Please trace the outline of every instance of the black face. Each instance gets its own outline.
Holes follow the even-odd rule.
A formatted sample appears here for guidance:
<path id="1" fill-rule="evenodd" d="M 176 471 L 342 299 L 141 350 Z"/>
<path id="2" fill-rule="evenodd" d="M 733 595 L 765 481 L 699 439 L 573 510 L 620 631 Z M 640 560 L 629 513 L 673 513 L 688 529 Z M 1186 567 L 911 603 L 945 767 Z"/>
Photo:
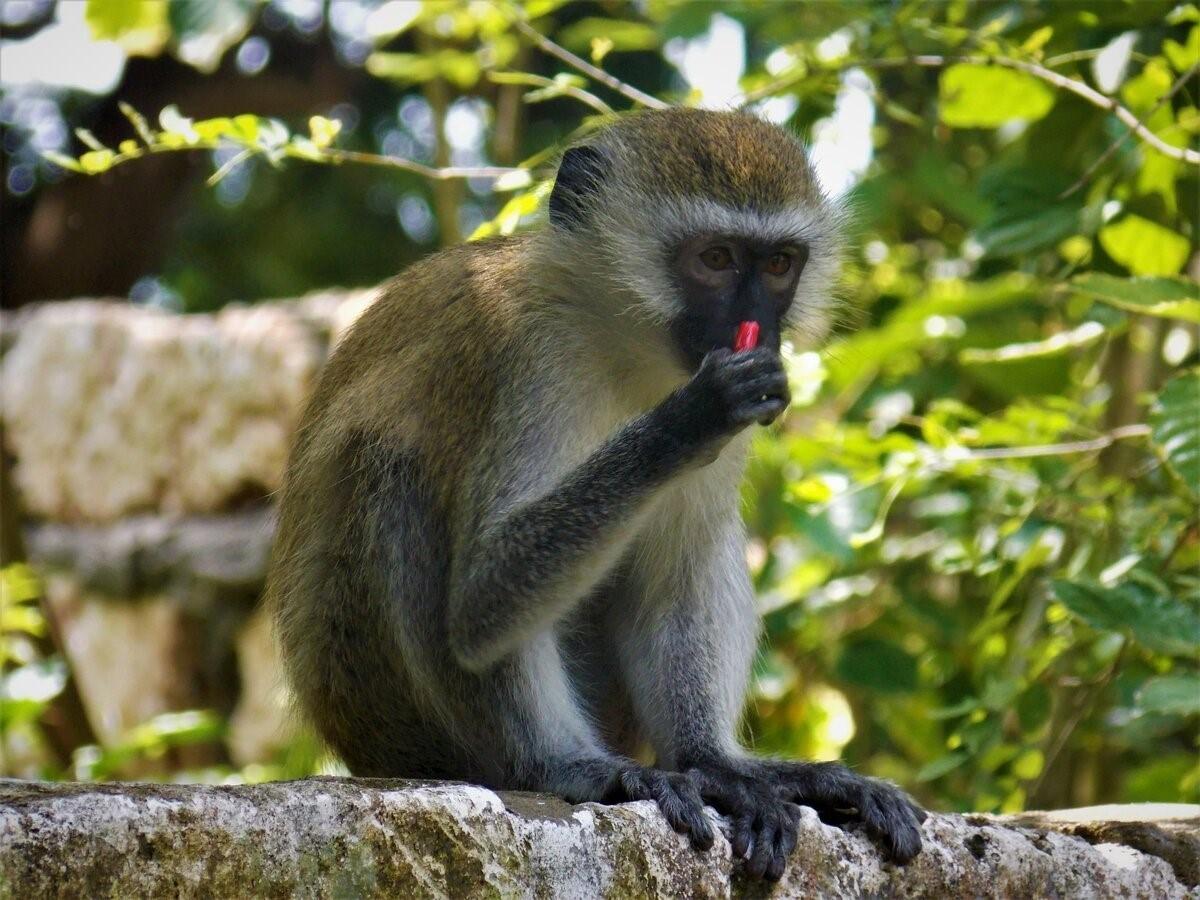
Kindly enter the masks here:
<path id="1" fill-rule="evenodd" d="M 781 339 L 780 321 L 791 304 L 797 284 L 808 257 L 808 247 L 798 243 L 769 244 L 746 239 L 715 235 L 701 235 L 683 241 L 675 252 L 674 267 L 686 309 L 673 324 L 673 332 L 685 359 L 694 369 L 708 352 L 723 347 L 732 347 L 739 324 L 747 320 L 758 321 L 760 328 L 759 345 L 779 350 Z"/>

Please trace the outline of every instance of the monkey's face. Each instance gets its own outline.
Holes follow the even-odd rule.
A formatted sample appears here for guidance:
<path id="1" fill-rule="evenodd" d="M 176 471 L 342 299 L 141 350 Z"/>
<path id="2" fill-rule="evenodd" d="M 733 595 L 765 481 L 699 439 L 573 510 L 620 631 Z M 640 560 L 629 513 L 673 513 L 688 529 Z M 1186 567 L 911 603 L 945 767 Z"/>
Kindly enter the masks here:
<path id="1" fill-rule="evenodd" d="M 738 324 L 749 319 L 759 323 L 762 344 L 778 349 L 785 333 L 811 342 L 826 333 L 839 255 L 841 212 L 818 188 L 800 142 L 782 129 L 742 113 L 673 109 L 642 112 L 618 120 L 565 152 L 550 199 L 549 213 L 554 251 L 574 291 L 584 290 L 622 315 L 632 312 L 668 339 L 683 365 L 694 370 L 707 352 L 732 345 Z"/>
<path id="2" fill-rule="evenodd" d="M 795 299 L 798 284 L 809 258 L 809 245 L 798 240 L 773 240 L 712 233 L 684 238 L 670 255 L 681 303 L 672 321 L 672 332 L 680 352 L 690 367 L 696 367 L 707 353 L 715 349 L 732 346 L 738 325 L 744 321 L 754 321 L 760 325 L 759 345 L 779 350 L 782 337 L 782 324 Z"/>

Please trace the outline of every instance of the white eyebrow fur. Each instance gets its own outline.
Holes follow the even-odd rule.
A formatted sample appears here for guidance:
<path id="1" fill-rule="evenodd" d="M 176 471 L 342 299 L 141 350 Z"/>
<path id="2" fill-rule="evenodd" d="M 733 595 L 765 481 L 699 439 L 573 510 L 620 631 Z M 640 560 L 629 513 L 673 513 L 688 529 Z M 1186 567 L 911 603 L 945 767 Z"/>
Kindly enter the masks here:
<path id="1" fill-rule="evenodd" d="M 729 207 L 708 198 L 662 199 L 643 205 L 636 216 L 630 215 L 622 205 L 611 206 L 602 213 L 603 226 L 622 284 L 646 301 L 646 313 L 666 323 L 681 311 L 682 301 L 663 257 L 670 247 L 689 235 L 712 233 L 734 235 L 769 243 L 803 242 L 809 249 L 809 256 L 784 325 L 788 329 L 813 338 L 824 331 L 833 302 L 831 291 L 839 267 L 845 214 L 841 208 L 818 196 L 813 203 L 802 203 L 771 211 Z M 664 254 L 647 253 L 646 248 L 656 243 L 664 250 Z"/>

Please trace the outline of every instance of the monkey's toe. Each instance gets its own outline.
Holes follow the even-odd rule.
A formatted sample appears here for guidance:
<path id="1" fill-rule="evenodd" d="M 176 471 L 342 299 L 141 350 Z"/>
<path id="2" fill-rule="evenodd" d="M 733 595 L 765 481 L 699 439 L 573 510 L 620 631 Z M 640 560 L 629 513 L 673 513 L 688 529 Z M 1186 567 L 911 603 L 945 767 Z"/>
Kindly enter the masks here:
<path id="1" fill-rule="evenodd" d="M 682 773 L 671 773 L 639 766 L 623 770 L 619 778 L 625 795 L 628 800 L 653 800 L 658 806 L 668 823 L 677 832 L 687 834 L 693 847 L 701 852 L 710 849 L 715 839 L 712 826 L 703 810 L 704 804 L 698 787 L 691 777 Z"/>
<path id="2" fill-rule="evenodd" d="M 901 864 L 908 863 L 919 854 L 922 846 L 920 826 L 926 815 L 901 790 L 885 782 L 870 782 L 864 792 L 860 813 L 869 833 L 882 843 L 890 859 Z"/>
<path id="3" fill-rule="evenodd" d="M 689 769 L 699 783 L 702 797 L 731 820 L 730 842 L 734 858 L 744 860 L 744 871 L 748 876 L 775 881 L 781 878 L 798 840 L 799 808 L 779 797 L 769 781 L 744 774 L 730 767 L 718 767 Z"/>

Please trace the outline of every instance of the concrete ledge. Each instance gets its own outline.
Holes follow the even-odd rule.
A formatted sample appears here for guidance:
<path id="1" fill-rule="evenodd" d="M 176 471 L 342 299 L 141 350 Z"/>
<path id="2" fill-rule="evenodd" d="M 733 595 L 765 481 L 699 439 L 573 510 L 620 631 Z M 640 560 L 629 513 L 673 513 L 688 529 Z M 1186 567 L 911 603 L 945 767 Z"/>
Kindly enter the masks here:
<path id="1" fill-rule="evenodd" d="M 1078 827 L 1081 818 L 931 816 L 924 826 L 925 850 L 914 863 L 904 868 L 885 863 L 864 835 L 824 825 L 806 809 L 799 843 L 784 881 L 772 887 L 742 880 L 723 838 L 706 854 L 698 854 L 667 827 L 651 803 L 573 806 L 540 794 L 499 793 L 462 784 L 320 778 L 296 782 L 230 787 L 134 784 L 52 784 L 0 781 L 0 898 L 132 896 L 211 897 L 700 897 L 757 896 L 796 897 L 1195 897 L 1197 892 L 1146 837 L 1167 828 L 1174 848 L 1200 846 L 1200 807 L 1156 807 L 1151 811 L 1166 822 L 1139 820 L 1133 811 L 1112 835 L 1118 841 L 1138 831 L 1137 845 L 1088 840 L 1062 832 Z"/>

